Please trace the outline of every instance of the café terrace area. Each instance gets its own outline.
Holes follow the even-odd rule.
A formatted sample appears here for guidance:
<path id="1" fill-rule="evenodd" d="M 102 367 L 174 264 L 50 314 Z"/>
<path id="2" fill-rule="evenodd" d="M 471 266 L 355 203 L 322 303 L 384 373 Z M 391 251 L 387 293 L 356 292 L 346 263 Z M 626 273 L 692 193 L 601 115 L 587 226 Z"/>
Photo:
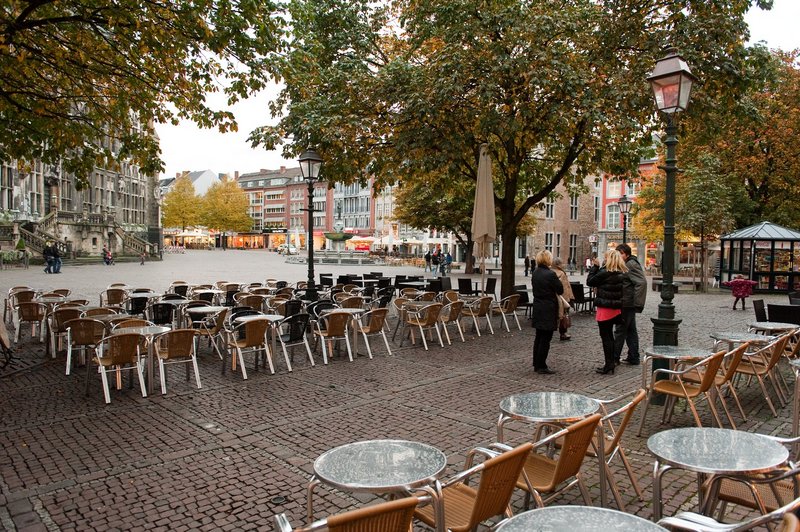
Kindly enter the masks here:
<path id="1" fill-rule="evenodd" d="M 391 354 L 380 333 L 368 335 L 369 351 L 359 325 L 364 314 L 380 306 L 381 297 L 363 297 L 363 278 L 350 290 L 360 305 L 343 311 L 336 305 L 315 316 L 305 334 L 312 355 L 282 313 L 294 312 L 272 298 L 282 280 L 295 290 L 305 279 L 305 269 L 269 252 L 189 252 L 152 263 L 66 267 L 58 277 L 36 270 L 4 270 L 0 285 L 4 297 L 13 286 L 31 286 L 49 317 L 66 301 L 79 300 L 80 313 L 93 312 L 111 283 L 123 284 L 123 301 L 104 305 L 139 314 L 131 298 L 146 298 L 144 309 L 176 290 L 189 297 L 171 303 L 176 310 L 167 325 L 123 324 L 129 336 L 142 334 L 138 364 L 119 381 L 106 363 L 107 397 L 97 363 L 84 367 L 75 348 L 67 376 L 66 335 L 53 354 L 30 324 L 6 317 L 14 358 L 0 373 L 0 530 L 280 530 L 273 516 L 284 514 L 283 525 L 300 530 L 314 520 L 413 494 L 419 499 L 400 511 L 416 530 L 444 530 L 466 504 L 459 495 L 486 510 L 484 477 L 507 494 L 516 517 L 500 525 L 499 530 L 577 529 L 574 523 L 600 522 L 599 531 L 617 523 L 626 530 L 658 529 L 654 521 L 700 510 L 701 498 L 709 514 L 719 518 L 717 499 L 728 500 L 722 522 L 737 523 L 758 518 L 761 511 L 733 501 L 733 486 L 757 486 L 768 511 L 792 500 L 794 446 L 769 437 L 792 437 L 796 378 L 788 356 L 796 351 L 796 328 L 757 322 L 751 299 L 746 311 L 732 310 L 728 291 L 705 294 L 680 291 L 674 299 L 680 324 L 680 350 L 666 352 L 653 348 L 651 317 L 656 317 L 660 294 L 649 290 L 647 307 L 638 319 L 642 353 L 673 369 L 671 390 L 707 385 L 721 428 L 703 393 L 689 405 L 680 397 L 669 423 L 661 424 L 663 407 L 652 403 L 643 419 L 645 392 L 653 386 L 650 366 L 619 365 L 612 376 L 594 373 L 603 358 L 592 310 L 572 313 L 571 341 L 554 340 L 548 360 L 556 375 L 536 375 L 531 364 L 534 333 L 522 307 L 516 308 L 521 330 L 511 315 L 489 314 L 494 334 L 481 316 L 478 335 L 471 316 L 461 316 L 465 341 L 452 323 L 440 343 L 434 330 L 426 331 L 427 350 L 411 320 L 454 300 L 475 308 L 476 295 L 457 292 L 459 273 L 450 276 L 456 295 L 427 297 L 430 274 L 400 304 L 396 276 L 423 274 L 417 267 L 383 267 L 382 276 L 392 279 L 384 329 Z M 219 351 L 202 335 L 197 341 L 197 376 L 192 363 L 168 365 L 163 395 L 158 357 L 179 344 L 157 336 L 175 327 L 214 330 L 213 318 L 237 305 L 220 286 L 223 280 L 253 294 L 264 288 L 260 313 L 232 319 L 213 336 Z M 526 489 L 546 500 L 555 470 L 568 473 L 561 490 L 578 473 L 586 492 L 576 484 L 546 503 L 547 510 L 525 513 Z M 342 321 L 353 354 L 351 362 L 344 335 L 324 352 L 318 325 L 333 330 L 336 312 L 348 312 Z M 693 365 L 719 375 L 719 387 L 692 382 Z M 103 336 L 119 335 L 113 311 L 97 314 Z M 211 290 L 207 307 L 220 307 L 192 316 L 189 300 Z M 591 437 L 600 431 L 607 436 L 598 452 L 609 450 L 608 468 L 601 467 Z M 363 275 L 376 267 L 331 266 L 322 273 Z M 259 343 L 271 356 L 236 353 L 236 344 Z M 501 521 L 503 515 L 474 515 L 483 531 Z M 467 488 L 456 479 L 471 463 L 477 467 Z M 266 323 L 256 335 L 237 333 L 249 323 Z M 685 516 L 680 529 L 705 529 Z M 777 504 L 767 496 L 775 486 L 785 500 Z M 786 296 L 766 295 L 765 302 L 787 304 Z M 304 309 L 302 285 L 290 295 Z M 70 289 L 63 301 L 48 295 L 58 289 Z M 520 270 L 516 284 L 528 285 Z M 114 349 L 104 340 L 105 358 Z M 704 429 L 698 431 L 693 406 Z M 721 474 L 735 479 L 716 483 Z"/>

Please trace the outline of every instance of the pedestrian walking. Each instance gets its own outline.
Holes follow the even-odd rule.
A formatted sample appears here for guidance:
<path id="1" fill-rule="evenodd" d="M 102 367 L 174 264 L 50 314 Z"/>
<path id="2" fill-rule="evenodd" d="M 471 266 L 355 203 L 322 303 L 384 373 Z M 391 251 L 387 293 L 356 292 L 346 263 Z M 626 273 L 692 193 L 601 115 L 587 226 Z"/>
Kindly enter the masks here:
<path id="1" fill-rule="evenodd" d="M 620 253 L 613 249 L 607 251 L 605 255 L 605 263 L 601 268 L 597 257 L 593 261 L 593 265 L 587 278 L 587 285 L 598 289 L 595 297 L 596 317 L 603 348 L 604 360 L 604 366 L 596 369 L 596 373 L 603 374 L 614 373 L 615 365 L 615 351 L 614 326 L 622 322 L 623 290 L 623 274 L 627 269 Z"/>
<path id="2" fill-rule="evenodd" d="M 53 242 L 51 245 L 51 253 L 53 258 L 53 262 L 52 273 L 57 274 L 61 274 L 62 260 L 57 245 Z"/>
<path id="3" fill-rule="evenodd" d="M 556 274 L 563 287 L 563 293 L 559 300 L 559 317 L 558 328 L 561 341 L 567 341 L 572 338 L 567 332 L 571 324 L 571 320 L 569 316 L 569 311 L 574 302 L 574 297 L 568 277 L 564 269 L 564 264 L 562 258 L 554 258 L 552 269 Z"/>
<path id="4" fill-rule="evenodd" d="M 54 263 L 52 251 L 52 241 L 47 241 L 45 246 L 42 251 L 43 257 L 46 263 L 46 267 L 44 269 L 44 273 L 49 274 L 53 273 L 52 267 Z"/>
<path id="5" fill-rule="evenodd" d="M 446 269 L 448 274 L 452 272 L 452 265 L 453 259 L 450 253 L 451 252 L 447 252 L 445 256 L 445 263 Z"/>
<path id="6" fill-rule="evenodd" d="M 146 252 L 142 252 L 140 258 L 141 258 L 140 265 L 144 265 L 145 263 L 146 256 Z"/>
<path id="7" fill-rule="evenodd" d="M 424 256 L 425 264 L 424 272 L 426 272 L 432 269 L 431 266 L 431 261 L 432 259 L 430 250 L 427 250 Z"/>
<path id="8" fill-rule="evenodd" d="M 732 288 L 732 294 L 735 299 L 732 309 L 736 310 L 737 303 L 741 300 L 741 304 L 742 310 L 745 310 L 745 302 L 746 298 L 753 294 L 753 288 L 757 285 L 756 281 L 746 279 L 743 274 L 738 274 L 733 280 L 720 283 L 724 286 L 728 286 Z"/>
<path id="9" fill-rule="evenodd" d="M 432 276 L 435 280 L 437 278 L 437 274 L 440 266 L 441 260 L 441 256 L 439 250 L 436 250 L 431 256 Z"/>
<path id="10" fill-rule="evenodd" d="M 531 263 L 529 255 L 526 255 L 524 261 L 524 276 L 527 277 L 529 273 Z"/>
<path id="11" fill-rule="evenodd" d="M 643 312 L 647 294 L 647 282 L 643 269 L 636 256 L 632 255 L 632 250 L 628 244 L 619 244 L 616 249 L 621 255 L 627 268 L 627 272 L 623 273 L 623 294 L 622 323 L 615 326 L 615 363 L 620 364 L 623 347 L 627 343 L 628 351 L 625 362 L 632 365 L 640 365 L 639 340 L 635 314 Z"/>
<path id="12" fill-rule="evenodd" d="M 564 290 L 563 286 L 555 272 L 550 269 L 552 262 L 552 254 L 546 249 L 536 255 L 536 262 L 537 268 L 531 273 L 531 281 L 534 300 L 532 324 L 536 331 L 533 349 L 533 365 L 537 374 L 556 374 L 555 370 L 547 366 L 547 359 L 553 334 L 558 327 L 559 311 L 559 298 Z"/>

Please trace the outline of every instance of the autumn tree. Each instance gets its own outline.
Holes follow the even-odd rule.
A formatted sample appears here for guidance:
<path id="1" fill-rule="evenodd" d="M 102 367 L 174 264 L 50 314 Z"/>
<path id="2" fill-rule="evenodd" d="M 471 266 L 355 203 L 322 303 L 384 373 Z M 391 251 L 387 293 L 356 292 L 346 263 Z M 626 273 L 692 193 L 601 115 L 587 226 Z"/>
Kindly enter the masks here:
<path id="1" fill-rule="evenodd" d="M 263 88 L 269 77 L 269 55 L 280 46 L 281 23 L 272 0 L 178 0 L 158 3 L 147 0 L 44 0 L 34 1 L 8 0 L 0 6 L 0 127 L 0 161 L 18 160 L 54 164 L 62 160 L 64 169 L 76 176 L 78 189 L 88 185 L 87 177 L 96 166 L 116 168 L 121 161 L 133 161 L 145 174 L 154 175 L 163 170 L 158 139 L 153 133 L 153 123 L 177 123 L 178 119 L 193 119 L 198 125 L 226 131 L 237 129 L 232 114 L 207 107 L 204 94 L 224 90 L 231 103 Z"/>
<path id="2" fill-rule="evenodd" d="M 291 5 L 292 34 L 282 63 L 277 64 L 286 87 L 272 106 L 273 115 L 282 118 L 276 126 L 260 128 L 251 135 L 253 142 L 272 149 L 291 137 L 283 156 L 291 157 L 312 145 L 326 158 L 326 174 L 342 181 L 367 180 L 367 173 L 386 183 L 423 181 L 433 173 L 440 176 L 436 191 L 462 187 L 476 180 L 480 146 L 485 143 L 493 160 L 495 204 L 500 215 L 503 268 L 501 294 L 513 292 L 515 240 L 518 226 L 530 209 L 555 193 L 562 182 L 568 194 L 584 192 L 584 178 L 604 172 L 622 176 L 636 169 L 642 145 L 649 143 L 649 128 L 655 127 L 653 103 L 645 79 L 667 43 L 677 46 L 703 82 L 690 112 L 703 115 L 712 101 L 716 106 L 733 100 L 739 88 L 739 64 L 745 56 L 746 26 L 742 16 L 752 4 L 767 5 L 767 0 L 610 0 L 469 2 L 450 0 L 432 2 L 400 1 L 389 4 L 368 1 L 309 0 Z"/>
<path id="3" fill-rule="evenodd" d="M 236 181 L 227 176 L 221 180 L 211 185 L 203 198 L 200 218 L 201 224 L 208 228 L 224 234 L 228 232 L 244 232 L 250 230 L 253 222 L 252 218 L 248 215 L 249 201 L 246 194 Z"/>
<path id="4" fill-rule="evenodd" d="M 162 203 L 162 227 L 179 228 L 184 232 L 188 227 L 197 225 L 199 221 L 201 200 L 196 194 L 192 181 L 188 176 L 183 175 L 176 180 L 171 188 L 164 197 Z"/>

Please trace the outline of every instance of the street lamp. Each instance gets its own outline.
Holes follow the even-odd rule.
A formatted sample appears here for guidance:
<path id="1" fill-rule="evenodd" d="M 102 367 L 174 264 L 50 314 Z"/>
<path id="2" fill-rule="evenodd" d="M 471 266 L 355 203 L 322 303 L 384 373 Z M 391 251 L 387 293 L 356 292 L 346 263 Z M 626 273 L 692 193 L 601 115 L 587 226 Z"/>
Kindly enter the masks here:
<path id="1" fill-rule="evenodd" d="M 617 204 L 622 217 L 622 227 L 623 231 L 622 238 L 622 243 L 626 243 L 627 239 L 627 217 L 630 212 L 633 202 L 626 196 L 628 195 L 624 195 L 618 200 Z"/>
<path id="2" fill-rule="evenodd" d="M 674 244 L 675 179 L 677 171 L 675 149 L 678 142 L 677 135 L 677 115 L 688 107 L 692 86 L 697 79 L 691 72 L 687 64 L 674 47 L 666 49 L 666 55 L 657 61 L 653 72 L 647 79 L 650 83 L 654 94 L 657 107 L 664 117 L 666 124 L 666 138 L 664 142 L 667 148 L 665 165 L 658 167 L 666 172 L 666 186 L 664 204 L 664 249 L 662 259 L 662 272 L 663 276 L 660 302 L 657 318 L 652 318 L 654 325 L 654 345 L 677 345 L 680 320 L 675 319 L 673 275 L 674 265 Z"/>
<path id="3" fill-rule="evenodd" d="M 314 214 L 313 200 L 314 184 L 318 179 L 323 160 L 318 153 L 310 149 L 308 149 L 300 155 L 299 160 L 301 174 L 308 186 L 308 212 L 307 235 L 308 259 L 308 277 L 306 291 L 306 299 L 315 302 L 318 298 L 316 288 L 314 269 L 313 242 L 313 212 Z"/>

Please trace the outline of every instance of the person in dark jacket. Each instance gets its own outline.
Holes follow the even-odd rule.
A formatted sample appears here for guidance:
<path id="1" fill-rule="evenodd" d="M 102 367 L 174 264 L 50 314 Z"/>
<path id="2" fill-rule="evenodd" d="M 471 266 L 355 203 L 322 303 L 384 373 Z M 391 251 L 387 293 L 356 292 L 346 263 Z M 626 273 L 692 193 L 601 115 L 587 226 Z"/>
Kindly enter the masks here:
<path id="1" fill-rule="evenodd" d="M 625 362 L 632 365 L 640 365 L 639 341 L 635 314 L 643 312 L 646 300 L 647 290 L 647 282 L 641 265 L 636 256 L 632 255 L 632 250 L 628 244 L 620 244 L 616 249 L 622 256 L 628 271 L 623 274 L 623 296 L 622 323 L 615 327 L 615 362 L 619 364 L 624 346 L 627 342 L 628 352 Z"/>
<path id="2" fill-rule="evenodd" d="M 552 262 L 552 254 L 545 249 L 535 256 L 536 267 L 531 274 L 531 280 L 533 292 L 533 326 L 536 330 L 533 352 L 533 365 L 537 374 L 556 374 L 554 370 L 548 367 L 546 362 L 553 334 L 558 329 L 559 303 L 559 296 L 563 294 L 564 288 L 556 273 L 550 269 Z"/>
<path id="3" fill-rule="evenodd" d="M 605 255 L 605 263 L 601 269 L 598 259 L 594 259 L 592 267 L 587 278 L 587 285 L 597 289 L 595 297 L 596 314 L 604 355 L 604 364 L 603 368 L 597 368 L 596 372 L 602 374 L 614 373 L 615 365 L 615 349 L 614 326 L 622 321 L 621 317 L 623 305 L 623 274 L 628 271 L 621 254 L 615 250 L 608 250 Z"/>

